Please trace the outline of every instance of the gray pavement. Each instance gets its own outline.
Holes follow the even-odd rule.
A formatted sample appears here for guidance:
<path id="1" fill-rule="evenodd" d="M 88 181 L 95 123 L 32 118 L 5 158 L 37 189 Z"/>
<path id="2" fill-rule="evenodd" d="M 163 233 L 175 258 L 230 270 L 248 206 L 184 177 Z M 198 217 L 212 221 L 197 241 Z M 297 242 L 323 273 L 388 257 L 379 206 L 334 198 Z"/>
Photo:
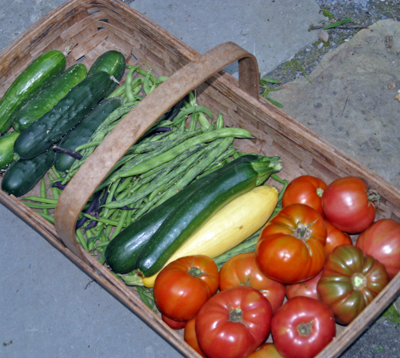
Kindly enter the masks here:
<path id="1" fill-rule="evenodd" d="M 182 357 L 179 353 L 136 316 L 71 262 L 26 224 L 0 204 L 0 343 L 0 357 L 94 357 Z M 262 75 L 269 72 L 304 48 L 317 40 L 317 32 L 309 32 L 308 27 L 323 18 L 316 0 L 220 1 L 136 0 L 125 2 L 145 15 L 201 53 L 224 41 L 234 41 L 256 55 Z M 61 0 L 16 0 L 12 1 L 0 0 L 0 50 L 8 44 L 47 12 L 65 2 Z M 399 336 L 394 324 L 381 317 L 342 357 L 400 357 Z M 236 67 L 232 66 L 227 70 L 235 75 Z M 323 103 L 324 99 L 319 97 L 318 102 Z M 322 128 L 320 135 L 325 136 Z"/>

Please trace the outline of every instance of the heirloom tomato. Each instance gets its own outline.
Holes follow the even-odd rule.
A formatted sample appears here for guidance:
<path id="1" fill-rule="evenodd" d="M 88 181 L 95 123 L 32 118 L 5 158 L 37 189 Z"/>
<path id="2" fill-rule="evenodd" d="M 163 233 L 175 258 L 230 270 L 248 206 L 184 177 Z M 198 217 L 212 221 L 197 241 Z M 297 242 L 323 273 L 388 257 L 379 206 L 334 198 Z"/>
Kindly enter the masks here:
<path id="1" fill-rule="evenodd" d="M 252 287 L 260 291 L 269 301 L 272 307 L 273 313 L 282 305 L 285 295 L 285 286 L 281 283 L 266 277 L 257 266 L 256 257 L 255 252 L 243 253 L 235 255 L 224 264 L 220 270 L 220 291 L 243 285 Z"/>
<path id="2" fill-rule="evenodd" d="M 351 245 L 353 244 L 351 238 L 349 234 L 343 232 L 332 225 L 332 224 L 325 220 L 325 223 L 327 227 L 327 237 L 326 241 L 325 248 L 327 254 L 331 253 L 334 248 L 341 245 Z"/>
<path id="3" fill-rule="evenodd" d="M 305 175 L 296 178 L 290 182 L 285 191 L 283 195 L 282 202 L 283 207 L 293 204 L 304 204 L 310 206 L 323 215 L 321 200 L 322 193 L 323 193 L 327 186 L 327 184 L 322 180 L 313 176 Z"/>
<path id="4" fill-rule="evenodd" d="M 245 358 L 264 342 L 270 332 L 270 325 L 272 313 L 272 309 L 268 300 L 257 290 L 251 287 L 243 286 L 239 286 L 222 291 L 213 296 L 203 305 L 196 318 L 196 333 L 199 345 L 202 351 L 210 358 Z"/>
<path id="5" fill-rule="evenodd" d="M 367 185 L 363 179 L 356 177 L 345 177 L 336 180 L 329 184 L 322 196 L 322 206 L 325 217 L 330 223 L 340 230 L 349 233 L 358 233 L 363 231 L 373 223 L 376 211 L 374 201 L 379 198 L 373 191 L 369 191 Z"/>
<path id="6" fill-rule="evenodd" d="M 261 232 L 256 248 L 256 255 L 257 263 L 263 273 L 270 278 L 284 283 L 289 284 L 305 281 L 315 276 L 322 270 L 326 257 L 325 246 L 327 231 L 323 217 L 315 209 L 303 204 L 292 204 L 282 209 L 276 216 L 271 219 Z"/>
<path id="7" fill-rule="evenodd" d="M 255 351 L 247 357 L 245 358 L 284 358 L 277 350 L 274 343 L 264 343 Z"/>
<path id="8" fill-rule="evenodd" d="M 163 322 L 167 324 L 170 328 L 175 330 L 179 330 L 185 327 L 186 323 L 186 321 L 180 321 L 174 320 L 163 314 L 161 314 Z"/>
<path id="9" fill-rule="evenodd" d="M 336 327 L 333 313 L 329 307 L 323 302 L 307 297 L 296 297 L 287 301 L 272 318 L 271 326 L 271 330 L 274 343 L 279 353 L 286 358 L 310 358 L 314 357 L 326 347 L 333 339 L 336 333 Z"/>
<path id="10" fill-rule="evenodd" d="M 205 354 L 204 354 L 199 346 L 197 338 L 196 333 L 195 327 L 196 317 L 195 317 L 188 321 L 187 321 L 185 326 L 184 333 L 184 339 L 186 343 L 190 346 L 201 356 L 205 358 L 206 358 Z"/>
<path id="11" fill-rule="evenodd" d="M 219 275 L 218 268 L 214 261 L 209 257 L 204 255 L 196 255 L 179 258 L 167 265 L 158 275 L 155 281 L 153 290 L 155 302 L 161 313 L 175 320 L 179 320 L 186 321 L 196 316 L 201 307 L 211 296 L 215 294 L 219 286 Z"/>
<path id="12" fill-rule="evenodd" d="M 286 285 L 286 297 L 289 299 L 299 296 L 309 297 L 318 300 L 319 298 L 317 290 L 317 285 L 322 275 L 322 269 L 321 272 L 311 279 L 306 281 L 294 284 L 288 285 Z"/>
<path id="13" fill-rule="evenodd" d="M 361 248 L 363 252 L 374 257 L 384 264 L 390 278 L 393 278 L 400 270 L 400 224 L 392 219 L 380 219 L 359 235 L 356 244 L 357 247 Z"/>
<path id="14" fill-rule="evenodd" d="M 371 256 L 364 254 L 360 248 L 350 245 L 337 246 L 328 256 L 323 271 L 322 276 L 317 286 L 318 293 L 321 300 L 327 304 L 332 310 L 335 316 L 336 321 L 340 324 L 347 325 L 382 291 L 389 281 L 389 277 L 383 264 Z"/>

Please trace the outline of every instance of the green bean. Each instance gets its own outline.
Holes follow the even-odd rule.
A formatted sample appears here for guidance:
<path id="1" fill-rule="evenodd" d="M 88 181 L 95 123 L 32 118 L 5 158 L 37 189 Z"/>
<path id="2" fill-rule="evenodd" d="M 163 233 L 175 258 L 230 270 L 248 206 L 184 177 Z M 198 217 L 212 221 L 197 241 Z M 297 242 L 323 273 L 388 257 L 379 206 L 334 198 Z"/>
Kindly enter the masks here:
<path id="1" fill-rule="evenodd" d="M 56 205 L 54 204 L 39 203 L 35 203 L 25 202 L 25 205 L 31 208 L 36 209 L 42 209 L 44 214 L 48 214 L 48 209 L 55 209 Z"/>
<path id="2" fill-rule="evenodd" d="M 126 189 L 132 182 L 132 178 L 127 178 L 127 179 L 123 181 L 124 182 L 119 185 L 118 186 L 115 191 L 115 195 L 118 194 Z"/>
<path id="3" fill-rule="evenodd" d="M 112 228 L 116 226 L 118 223 L 118 221 L 116 220 L 119 214 L 120 210 L 118 209 L 116 210 L 115 210 L 111 216 L 110 222 L 108 225 L 107 225 L 105 234 L 107 238 L 109 238 L 111 233 Z M 113 223 L 111 223 L 112 220 Z"/>
<path id="4" fill-rule="evenodd" d="M 131 67 L 133 68 L 130 68 L 127 74 L 125 85 L 125 89 L 126 101 L 128 103 L 133 103 L 135 100 L 132 89 L 133 75 L 134 70 L 135 72 L 135 67 Z"/>
<path id="5" fill-rule="evenodd" d="M 56 169 L 54 165 L 51 167 L 51 169 L 53 173 L 56 178 L 60 178 L 61 176 Z"/>
<path id="6" fill-rule="evenodd" d="M 199 118 L 198 119 L 201 126 L 201 127 L 206 128 L 206 129 L 211 127 L 211 125 L 207 118 L 205 117 L 204 113 L 200 112 L 199 114 Z M 210 118 L 212 118 L 211 116 Z"/>
<path id="7" fill-rule="evenodd" d="M 108 225 L 116 226 L 118 223 L 119 222 L 115 220 L 107 219 L 100 217 L 98 218 L 86 213 L 82 213 L 82 215 L 92 220 L 104 223 Z"/>
<path id="8" fill-rule="evenodd" d="M 176 126 L 186 119 L 190 114 L 197 113 L 206 113 L 212 120 L 213 115 L 211 111 L 206 107 L 202 106 L 191 106 L 193 107 L 182 108 L 180 112 L 173 120 Z"/>
<path id="9" fill-rule="evenodd" d="M 52 194 L 54 199 L 58 200 L 59 198 L 59 189 L 55 188 L 56 187 L 51 186 Z M 50 181 L 50 183 L 55 179 L 50 173 L 49 171 L 48 174 L 47 172 L 48 176 L 48 177 Z"/>
<path id="10" fill-rule="evenodd" d="M 222 111 L 220 111 L 216 121 L 216 128 L 219 129 L 223 128 L 224 127 L 224 123 L 223 116 L 221 112 Z"/>
<path id="11" fill-rule="evenodd" d="M 40 194 L 42 198 L 47 198 L 46 193 L 46 187 L 45 178 L 43 177 L 41 181 L 40 188 Z M 43 207 L 42 209 L 44 214 L 48 215 L 48 208 Z"/>
<path id="12" fill-rule="evenodd" d="M 109 189 L 108 194 L 106 201 L 106 204 L 111 202 L 113 200 L 114 194 L 118 186 L 121 179 L 117 179 L 111 186 Z M 104 212 L 104 216 L 107 216 L 109 208 L 105 207 Z"/>
<path id="13" fill-rule="evenodd" d="M 42 203 L 52 204 L 56 205 L 58 201 L 58 200 L 50 198 L 47 198 L 35 196 L 28 196 L 22 199 L 24 201 L 30 200 L 31 201 L 36 201 Z"/>
<path id="14" fill-rule="evenodd" d="M 79 244 L 83 247 L 85 251 L 89 252 L 89 250 L 86 241 L 82 232 L 80 229 L 77 229 L 76 232 L 76 239 Z"/>
<path id="15" fill-rule="evenodd" d="M 223 128 L 211 132 L 207 132 L 190 139 L 155 157 L 153 157 L 142 163 L 134 166 L 133 168 L 120 174 L 121 177 L 125 177 L 140 174 L 157 166 L 161 164 L 171 160 L 177 156 L 182 153 L 188 148 L 190 148 L 198 144 L 206 142 L 210 142 L 218 138 L 230 137 L 241 138 L 253 138 L 247 130 L 239 128 Z"/>
<path id="16" fill-rule="evenodd" d="M 97 146 L 101 144 L 101 141 L 97 141 L 95 142 L 89 142 L 81 145 L 76 148 L 75 151 L 76 152 L 93 147 L 93 146 Z"/>
<path id="17" fill-rule="evenodd" d="M 123 227 L 128 225 L 126 221 L 127 216 L 128 214 L 128 210 L 123 210 L 121 214 L 121 216 L 112 235 L 110 239 L 111 241 L 117 235 L 120 233 Z"/>
<path id="18" fill-rule="evenodd" d="M 53 224 L 55 223 L 54 220 L 54 219 L 51 215 L 43 213 L 44 212 L 37 212 L 37 213 L 49 222 Z"/>

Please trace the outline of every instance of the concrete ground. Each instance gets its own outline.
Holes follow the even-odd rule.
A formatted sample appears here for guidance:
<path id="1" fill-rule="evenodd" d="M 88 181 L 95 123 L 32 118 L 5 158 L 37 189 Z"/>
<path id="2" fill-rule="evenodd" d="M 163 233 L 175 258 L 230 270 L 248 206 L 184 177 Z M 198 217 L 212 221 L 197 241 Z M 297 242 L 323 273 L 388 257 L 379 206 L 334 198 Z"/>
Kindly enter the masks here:
<path id="1" fill-rule="evenodd" d="M 93 281 L 31 228 L 0 204 L 0 323 L 0 357 L 94 357 L 182 357 L 178 352 L 118 301 Z M 309 26 L 324 19 L 316 0 L 260 1 L 221 1 L 136 0 L 125 2 L 150 18 L 201 53 L 222 42 L 233 41 L 255 54 L 259 62 L 261 75 L 268 73 L 317 40 L 317 32 L 308 31 Z M 64 0 L 16 0 L 12 1 L 0 0 L 0 50 L 8 44 L 47 12 L 65 2 Z M 342 357 L 369 357 L 382 356 L 392 358 L 400 356 L 399 332 L 395 324 L 381 316 L 368 330 Z M 331 103 L 332 94 L 317 90 L 313 92 L 307 89 L 308 80 L 293 85 L 306 87 L 301 92 L 303 103 L 309 103 L 309 108 L 296 110 L 296 106 L 291 103 L 293 95 L 277 92 L 276 96 L 287 111 L 313 129 L 336 145 L 335 140 L 341 136 L 317 119 L 324 118 L 322 107 Z M 389 130 L 384 132 L 388 139 L 373 146 L 360 146 L 364 150 L 370 150 L 376 157 L 378 144 L 385 144 L 391 151 L 399 151 L 398 138 L 389 136 L 394 132 L 400 104 L 396 107 L 391 101 L 388 123 Z M 386 161 L 378 158 L 380 164 L 375 169 L 386 179 L 399 188 L 398 169 L 392 158 Z M 382 76 L 381 89 L 387 79 L 393 78 L 399 89 L 399 56 L 393 58 L 393 68 L 388 77 Z M 365 165 L 369 164 L 356 145 L 350 154 Z M 358 141 L 366 129 L 351 132 L 353 128 L 350 124 L 351 137 L 346 141 Z M 351 96 L 346 108 L 357 122 L 356 106 L 352 106 Z M 329 125 L 346 134 L 346 128 L 332 124 L 341 119 L 337 115 Z M 312 81 L 323 88 L 314 75 L 310 75 Z M 308 119 L 305 114 L 311 110 L 315 115 Z M 228 71 L 235 75 L 236 67 L 231 66 Z M 356 80 L 371 79 L 371 76 L 361 76 Z M 359 118 L 372 126 L 373 121 Z"/>

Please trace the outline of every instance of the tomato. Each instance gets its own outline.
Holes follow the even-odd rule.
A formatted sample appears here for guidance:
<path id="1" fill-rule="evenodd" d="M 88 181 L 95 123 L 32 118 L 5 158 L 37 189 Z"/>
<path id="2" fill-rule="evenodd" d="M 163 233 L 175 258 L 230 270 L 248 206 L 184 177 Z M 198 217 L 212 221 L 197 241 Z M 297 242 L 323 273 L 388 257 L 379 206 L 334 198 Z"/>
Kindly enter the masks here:
<path id="1" fill-rule="evenodd" d="M 322 196 L 322 205 L 324 214 L 327 220 L 333 225 L 340 230 L 349 233 L 358 233 L 363 231 L 373 223 L 375 216 L 375 205 L 373 201 L 376 199 L 376 195 L 369 191 L 367 186 L 363 179 L 356 177 L 345 177 L 336 180 L 329 184 Z"/>
<path id="2" fill-rule="evenodd" d="M 196 318 L 196 332 L 199 345 L 202 351 L 210 358 L 242 358 L 246 357 L 262 344 L 269 334 L 272 311 L 269 301 L 257 290 L 251 287 L 243 286 L 239 286 L 218 293 L 209 299 L 202 307 Z"/>
<path id="3" fill-rule="evenodd" d="M 371 256 L 364 254 L 360 248 L 350 245 L 343 245 L 337 247 L 329 254 L 320 280 L 317 287 L 321 300 L 330 306 L 335 316 L 336 321 L 340 324 L 347 325 L 382 291 L 389 281 L 389 277 L 383 264 Z"/>
<path id="4" fill-rule="evenodd" d="M 341 245 L 353 245 L 350 235 L 341 231 L 332 225 L 332 224 L 325 220 L 325 223 L 327 227 L 327 237 L 326 241 L 325 248 L 327 254 L 331 253 L 334 248 Z"/>
<path id="5" fill-rule="evenodd" d="M 303 204 L 310 206 L 316 210 L 323 216 L 321 201 L 322 192 L 323 193 L 327 186 L 327 184 L 322 180 L 313 176 L 305 175 L 296 178 L 290 182 L 285 191 L 282 198 L 282 203 L 283 207 L 296 203 Z"/>
<path id="6" fill-rule="evenodd" d="M 308 280 L 316 275 L 322 270 L 326 257 L 325 246 L 327 231 L 323 217 L 317 211 L 306 205 L 302 204 L 293 204 L 284 208 L 274 217 L 269 221 L 267 225 L 263 228 L 256 246 L 256 255 L 257 263 L 263 273 L 272 279 L 289 284 Z"/>
<path id="7" fill-rule="evenodd" d="M 311 279 L 303 282 L 289 285 L 286 286 L 286 297 L 289 299 L 299 296 L 309 297 L 318 300 L 319 296 L 317 290 L 317 285 L 322 275 L 322 270 L 321 272 Z"/>
<path id="8" fill-rule="evenodd" d="M 185 327 L 186 323 L 186 321 L 180 321 L 174 320 L 168 317 L 163 314 L 161 314 L 161 317 L 164 322 L 172 329 L 177 330 L 183 329 Z"/>
<path id="9" fill-rule="evenodd" d="M 167 265 L 158 275 L 155 281 L 153 290 L 155 302 L 161 313 L 175 320 L 181 320 L 186 321 L 196 316 L 201 307 L 211 296 L 215 294 L 219 286 L 219 275 L 218 268 L 214 261 L 209 257 L 204 255 L 194 255 L 180 258 Z"/>
<path id="10" fill-rule="evenodd" d="M 366 230 L 360 234 L 355 245 L 362 249 L 364 253 L 372 256 L 384 264 L 390 278 L 393 278 L 400 270 L 400 224 L 392 219 L 381 219 L 376 222 Z"/>
<path id="11" fill-rule="evenodd" d="M 264 343 L 264 344 L 260 346 L 257 350 L 248 356 L 247 358 L 283 358 L 283 357 L 277 350 L 274 344 L 272 343 Z"/>
<path id="12" fill-rule="evenodd" d="M 196 334 L 195 327 L 196 317 L 195 317 L 188 321 L 187 321 L 185 326 L 184 333 L 184 339 L 186 343 L 190 346 L 201 356 L 205 358 L 206 358 L 205 354 L 204 354 L 199 346 Z"/>
<path id="13" fill-rule="evenodd" d="M 268 299 L 271 304 L 274 313 L 282 305 L 285 295 L 285 286 L 281 283 L 266 277 L 257 266 L 256 257 L 254 251 L 249 253 L 242 253 L 234 256 L 225 263 L 220 270 L 220 289 L 221 291 L 242 285 L 253 287 L 258 290 Z"/>
<path id="14" fill-rule="evenodd" d="M 317 355 L 321 351 L 332 341 L 336 333 L 336 327 L 333 313 L 327 305 L 320 301 L 307 297 L 296 297 L 287 301 L 272 318 L 271 330 L 274 343 L 279 353 L 286 358 L 311 358 Z"/>

